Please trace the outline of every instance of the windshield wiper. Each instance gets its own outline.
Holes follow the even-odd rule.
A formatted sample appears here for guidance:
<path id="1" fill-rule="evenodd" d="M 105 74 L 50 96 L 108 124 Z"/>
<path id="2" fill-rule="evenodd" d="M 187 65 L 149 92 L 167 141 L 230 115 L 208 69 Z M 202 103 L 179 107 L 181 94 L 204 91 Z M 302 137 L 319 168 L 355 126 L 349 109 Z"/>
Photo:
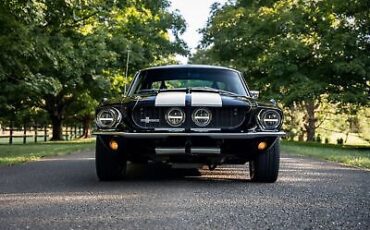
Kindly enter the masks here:
<path id="1" fill-rule="evenodd" d="M 219 93 L 224 95 L 233 96 L 242 96 L 240 95 L 229 91 L 207 87 L 191 87 L 189 88 L 182 88 L 164 89 L 143 89 L 139 90 L 136 94 L 157 94 L 161 92 L 168 92 L 185 91 L 189 92 L 193 91 L 204 92 L 210 92 Z"/>
<path id="2" fill-rule="evenodd" d="M 154 93 L 152 94 L 157 93 L 158 93 L 158 90 L 156 89 L 142 89 L 137 92 L 136 93 L 136 94 L 147 93 Z"/>
<path id="3" fill-rule="evenodd" d="M 240 95 L 229 91 L 218 89 L 217 89 L 209 87 L 194 87 L 190 88 L 190 91 L 197 91 L 212 92 L 219 93 L 224 95 L 235 96 L 242 96 Z"/>
<path id="4" fill-rule="evenodd" d="M 187 89 L 185 88 L 176 88 L 170 89 L 166 88 L 168 89 L 159 89 L 158 92 L 162 92 L 175 91 L 187 91 Z"/>
<path id="5" fill-rule="evenodd" d="M 187 91 L 187 89 L 185 88 L 175 88 L 171 89 L 142 89 L 135 93 L 138 94 L 157 94 L 161 92 L 165 92 L 180 91 Z"/>

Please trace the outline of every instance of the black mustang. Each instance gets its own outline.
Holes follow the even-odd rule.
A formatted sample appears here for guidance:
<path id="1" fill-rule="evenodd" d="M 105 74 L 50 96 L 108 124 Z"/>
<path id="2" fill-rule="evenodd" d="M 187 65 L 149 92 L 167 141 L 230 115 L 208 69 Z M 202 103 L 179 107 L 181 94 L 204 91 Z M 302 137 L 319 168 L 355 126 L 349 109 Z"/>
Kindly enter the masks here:
<path id="1" fill-rule="evenodd" d="M 97 135 L 96 150 L 96 167 L 98 178 L 102 180 L 112 180 L 124 178 L 128 161 L 133 162 L 146 163 L 150 162 L 199 164 L 208 165 L 211 170 L 222 164 L 244 164 L 250 161 L 250 173 L 252 181 L 263 182 L 275 182 L 278 176 L 279 166 L 279 137 L 285 134 L 281 129 L 283 117 L 282 111 L 273 103 L 264 104 L 257 101 L 253 91 L 249 90 L 240 72 L 228 68 L 209 66 L 187 65 L 157 67 L 141 70 L 136 75 L 129 89 L 127 96 L 111 101 L 103 101 L 96 111 L 96 120 L 97 130 L 93 133 Z"/>

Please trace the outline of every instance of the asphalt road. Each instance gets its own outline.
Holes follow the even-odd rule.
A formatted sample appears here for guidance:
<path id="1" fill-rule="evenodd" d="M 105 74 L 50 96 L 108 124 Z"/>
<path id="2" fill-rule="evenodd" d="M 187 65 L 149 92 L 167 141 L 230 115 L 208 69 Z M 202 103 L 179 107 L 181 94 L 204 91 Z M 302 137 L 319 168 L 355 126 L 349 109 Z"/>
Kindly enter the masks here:
<path id="1" fill-rule="evenodd" d="M 49 158 L 36 162 L 10 167 L 0 167 L 0 229 L 258 229 L 370 229 L 370 172 L 340 166 L 336 164 L 302 158 L 283 156 L 279 180 L 274 184 L 266 184 L 250 183 L 246 167 L 242 166 L 224 166 L 211 172 L 207 170 L 177 170 L 154 167 L 129 167 L 129 180 L 117 182 L 99 182 L 95 175 L 93 152 L 85 152 L 62 157 Z"/>

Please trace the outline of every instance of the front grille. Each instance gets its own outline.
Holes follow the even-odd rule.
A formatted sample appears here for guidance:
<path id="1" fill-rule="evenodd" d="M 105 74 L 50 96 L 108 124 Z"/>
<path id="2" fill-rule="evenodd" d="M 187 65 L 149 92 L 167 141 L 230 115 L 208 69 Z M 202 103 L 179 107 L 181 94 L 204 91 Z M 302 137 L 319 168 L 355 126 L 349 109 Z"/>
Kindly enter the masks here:
<path id="1" fill-rule="evenodd" d="M 199 108 L 193 107 L 191 108 L 186 108 L 184 109 L 186 117 L 184 123 L 180 126 L 175 128 L 196 129 L 202 128 L 205 129 L 227 129 L 238 128 L 243 122 L 245 120 L 246 112 L 241 108 L 233 107 L 235 108 L 226 108 L 222 107 L 218 108 L 206 108 L 211 111 L 212 115 L 212 120 L 208 125 L 204 127 L 200 127 L 195 124 L 192 120 L 192 115 L 194 111 Z M 170 108 L 171 107 L 139 107 L 134 110 L 132 114 L 132 118 L 135 124 L 141 129 L 169 129 L 173 127 L 168 124 L 165 119 L 165 115 Z"/>

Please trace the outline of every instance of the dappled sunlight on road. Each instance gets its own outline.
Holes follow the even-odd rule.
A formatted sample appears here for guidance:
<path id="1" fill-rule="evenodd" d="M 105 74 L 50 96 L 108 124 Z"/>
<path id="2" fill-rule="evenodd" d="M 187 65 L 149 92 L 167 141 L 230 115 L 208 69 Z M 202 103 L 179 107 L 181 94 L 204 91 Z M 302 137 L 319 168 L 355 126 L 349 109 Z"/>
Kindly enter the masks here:
<path id="1" fill-rule="evenodd" d="M 48 226 L 52 225 L 69 226 L 72 220 L 75 228 L 92 228 L 91 223 L 101 226 L 105 224 L 125 223 L 135 227 L 139 223 L 145 223 L 152 226 L 168 226 L 172 229 L 177 228 L 179 222 L 186 223 L 189 228 L 201 228 L 216 223 L 220 226 L 225 226 L 232 221 L 240 228 L 251 225 L 256 226 L 264 225 L 272 228 L 288 224 L 298 229 L 305 227 L 318 228 L 318 220 L 325 218 L 327 226 L 334 228 L 338 226 L 362 227 L 369 225 L 367 220 L 370 194 L 370 181 L 369 172 L 361 170 L 343 167 L 337 164 L 283 155 L 281 162 L 281 168 L 278 181 L 272 184 L 250 182 L 248 165 L 223 165 L 210 172 L 206 166 L 200 169 L 175 169 L 158 165 L 145 166 L 129 164 L 127 181 L 99 182 L 96 178 L 93 151 L 60 157 L 46 158 L 39 161 L 12 167 L 0 167 L 0 218 L 8 223 L 26 227 L 31 223 L 35 226 Z M 306 222 L 297 222 L 303 215 Z M 352 213 L 357 213 L 354 218 Z"/>

